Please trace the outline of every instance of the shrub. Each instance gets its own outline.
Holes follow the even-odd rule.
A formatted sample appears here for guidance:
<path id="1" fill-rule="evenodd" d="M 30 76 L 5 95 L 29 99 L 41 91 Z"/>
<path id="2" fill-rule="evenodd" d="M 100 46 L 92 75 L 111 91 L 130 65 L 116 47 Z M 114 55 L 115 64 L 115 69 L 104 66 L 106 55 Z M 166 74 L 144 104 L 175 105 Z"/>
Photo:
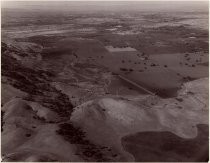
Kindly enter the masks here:
<path id="1" fill-rule="evenodd" d="M 121 71 L 128 71 L 128 69 L 124 68 L 120 68 Z"/>

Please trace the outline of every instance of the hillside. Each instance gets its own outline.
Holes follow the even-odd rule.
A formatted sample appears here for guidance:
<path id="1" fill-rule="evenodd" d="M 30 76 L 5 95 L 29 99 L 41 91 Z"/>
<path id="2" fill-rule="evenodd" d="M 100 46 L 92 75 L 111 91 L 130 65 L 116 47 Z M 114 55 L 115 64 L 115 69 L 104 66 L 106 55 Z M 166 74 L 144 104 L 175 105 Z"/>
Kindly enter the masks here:
<path id="1" fill-rule="evenodd" d="M 179 91 L 177 97 L 164 99 L 157 96 L 147 95 L 136 96 L 131 94 L 130 96 L 107 94 L 104 86 L 101 82 L 95 83 L 94 89 L 98 84 L 98 90 L 93 91 L 94 95 L 92 97 L 88 96 L 81 100 L 81 91 L 84 92 L 91 88 L 91 83 L 93 83 L 93 74 L 99 71 L 104 73 L 104 77 L 108 76 L 112 78 L 104 68 L 94 67 L 95 71 L 90 71 L 89 74 L 92 78 L 88 80 L 88 74 L 85 72 L 86 77 L 84 82 L 84 77 L 76 75 L 76 67 L 68 67 L 68 76 L 59 72 L 53 74 L 46 69 L 41 70 L 39 65 L 35 69 L 28 68 L 24 61 L 28 57 L 35 63 L 31 57 L 30 53 L 19 60 L 17 59 L 23 51 L 14 47 L 4 44 L 4 50 L 2 56 L 2 80 L 3 90 L 7 91 L 2 96 L 3 128 L 2 137 L 2 155 L 4 161 L 79 161 L 151 161 L 155 160 L 166 161 L 176 161 L 187 160 L 185 161 L 206 160 L 204 156 L 196 151 L 206 151 L 208 147 L 205 145 L 208 141 L 208 110 L 206 101 L 208 100 L 208 78 L 200 79 L 185 83 Z M 73 93 L 73 89 L 66 90 L 64 77 L 69 76 L 70 72 L 78 82 L 71 81 L 80 88 Z M 176 142 L 169 154 L 160 144 L 166 144 Z M 179 149 L 189 144 L 189 153 L 180 153 Z M 157 137 L 157 141 L 153 142 L 153 138 L 147 139 L 148 136 Z M 157 148 L 152 150 L 150 147 L 151 142 Z M 139 157 L 142 153 L 143 150 L 145 157 Z M 10 55 L 14 50 L 16 50 L 14 55 Z M 54 62 L 50 62 L 47 67 L 48 67 Z M 165 139 L 159 138 L 160 134 Z M 146 140 L 146 143 L 141 141 L 141 139 Z M 161 152 L 157 156 L 156 151 Z M 191 147 L 198 149 L 195 151 Z M 188 157 L 192 155 L 195 157 Z"/>
<path id="2" fill-rule="evenodd" d="M 209 34 L 208 25 L 209 19 L 207 2 L 162 2 L 63 2 L 8 2 L 4 1 L 2 11 L 1 54 L 1 157 L 3 162 L 207 162 L 209 158 L 209 60 Z"/>

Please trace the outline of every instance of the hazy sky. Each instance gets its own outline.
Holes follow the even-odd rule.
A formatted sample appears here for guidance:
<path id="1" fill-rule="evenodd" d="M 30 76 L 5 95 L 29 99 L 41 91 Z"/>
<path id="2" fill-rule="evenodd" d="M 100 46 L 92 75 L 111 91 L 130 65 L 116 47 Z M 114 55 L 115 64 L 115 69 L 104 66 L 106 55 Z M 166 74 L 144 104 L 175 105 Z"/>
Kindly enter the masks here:
<path id="1" fill-rule="evenodd" d="M 107 11 L 114 10 L 112 11 L 125 10 L 129 10 L 148 11 L 178 11 L 176 12 L 183 11 L 189 11 L 208 12 L 208 1 L 120 1 L 96 1 L 43 1 L 21 1 L 23 2 L 17 1 L 3 1 L 2 4 L 2 8 L 8 8 L 29 9 L 50 10 L 77 11 L 95 10 L 98 11 L 103 10 Z"/>

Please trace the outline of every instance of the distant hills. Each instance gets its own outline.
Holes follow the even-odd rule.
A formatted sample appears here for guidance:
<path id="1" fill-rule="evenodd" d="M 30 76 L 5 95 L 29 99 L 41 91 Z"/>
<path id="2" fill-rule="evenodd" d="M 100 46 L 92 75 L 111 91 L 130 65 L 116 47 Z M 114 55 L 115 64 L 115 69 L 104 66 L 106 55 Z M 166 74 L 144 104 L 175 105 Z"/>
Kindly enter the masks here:
<path id="1" fill-rule="evenodd" d="M 51 11 L 63 11 L 61 12 L 70 11 L 88 12 L 95 11 L 116 11 L 114 12 L 123 11 L 136 11 L 163 12 L 208 12 L 208 1 L 154 1 L 130 1 L 132 2 L 124 1 L 90 1 L 66 1 L 61 3 L 58 1 L 43 1 L 45 2 L 33 1 L 28 2 L 26 1 L 11 1 L 5 2 L 6 1 L 2 2 L 2 8 L 13 9 L 27 9 Z"/>

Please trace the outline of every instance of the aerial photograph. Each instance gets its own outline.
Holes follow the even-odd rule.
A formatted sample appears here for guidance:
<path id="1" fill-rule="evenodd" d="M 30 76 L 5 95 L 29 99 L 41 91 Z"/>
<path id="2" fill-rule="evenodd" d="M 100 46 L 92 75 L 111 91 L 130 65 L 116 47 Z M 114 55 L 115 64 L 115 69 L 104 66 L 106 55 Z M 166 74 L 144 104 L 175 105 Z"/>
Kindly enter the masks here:
<path id="1" fill-rule="evenodd" d="M 1 162 L 8 162 L 209 162 L 209 157 L 209 20 L 209 1 L 167 1 L 160 1 L 1 1 Z"/>

